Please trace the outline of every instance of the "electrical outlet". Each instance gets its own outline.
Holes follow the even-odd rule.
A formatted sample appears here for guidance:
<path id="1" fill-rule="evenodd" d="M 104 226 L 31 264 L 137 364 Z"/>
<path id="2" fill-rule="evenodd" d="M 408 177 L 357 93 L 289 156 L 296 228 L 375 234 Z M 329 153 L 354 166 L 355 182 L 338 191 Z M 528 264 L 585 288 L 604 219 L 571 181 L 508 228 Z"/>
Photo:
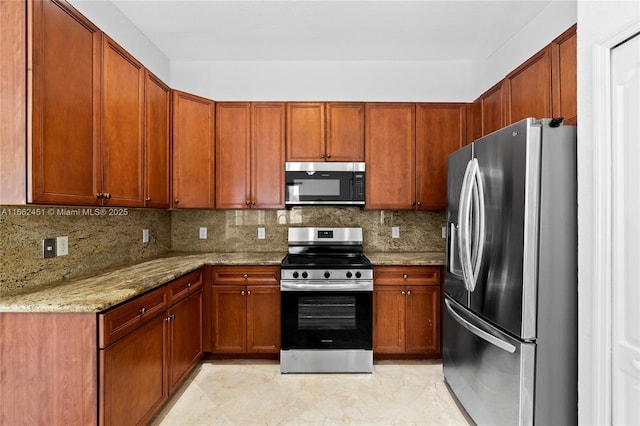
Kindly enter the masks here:
<path id="1" fill-rule="evenodd" d="M 149 241 L 149 230 L 147 229 L 143 229 L 142 232 L 142 242 L 144 243 L 148 243 Z"/>
<path id="2" fill-rule="evenodd" d="M 199 238 L 202 239 L 207 239 L 207 228 L 205 227 L 200 227 L 199 230 Z"/>
<path id="3" fill-rule="evenodd" d="M 66 236 L 56 237 L 56 256 L 64 256 L 68 255 L 68 237 Z"/>
<path id="4" fill-rule="evenodd" d="M 258 239 L 265 239 L 266 237 L 265 232 L 265 228 L 263 227 L 258 227 Z"/>
<path id="5" fill-rule="evenodd" d="M 43 239 L 42 242 L 42 257 L 45 258 L 52 258 L 56 256 L 56 239 L 54 238 L 49 238 L 47 239 Z"/>
<path id="6" fill-rule="evenodd" d="M 400 231 L 399 226 L 393 226 L 392 229 L 392 238 L 400 238 Z"/>
<path id="7" fill-rule="evenodd" d="M 442 227 L 442 238 L 445 239 L 447 238 L 447 229 L 446 227 Z"/>

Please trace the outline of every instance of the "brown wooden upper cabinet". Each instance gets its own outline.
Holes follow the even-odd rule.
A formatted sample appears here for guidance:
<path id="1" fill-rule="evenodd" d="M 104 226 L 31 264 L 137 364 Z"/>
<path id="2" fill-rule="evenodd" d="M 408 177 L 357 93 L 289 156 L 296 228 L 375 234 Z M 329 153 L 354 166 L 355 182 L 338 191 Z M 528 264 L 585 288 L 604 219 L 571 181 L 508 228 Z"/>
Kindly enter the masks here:
<path id="1" fill-rule="evenodd" d="M 508 120 L 509 124 L 516 122 L 528 117 L 542 118 L 551 117 L 551 48 L 547 46 L 532 57 L 507 76 L 505 80 L 507 89 Z"/>
<path id="2" fill-rule="evenodd" d="M 253 208 L 284 208 L 284 179 L 285 145 L 284 141 L 285 113 L 284 103 L 251 103 L 225 102 L 216 104 L 216 207 L 224 209 Z"/>
<path id="3" fill-rule="evenodd" d="M 364 148 L 364 113 L 365 108 L 363 103 L 356 103 L 336 102 L 336 103 L 326 103 L 326 143 L 325 160 L 330 161 L 365 161 Z"/>
<path id="4" fill-rule="evenodd" d="M 171 92 L 169 87 L 147 70 L 145 74 L 145 207 L 170 208 L 170 108 Z"/>
<path id="5" fill-rule="evenodd" d="M 365 209 L 413 209 L 416 203 L 415 198 L 415 103 L 367 103 L 365 107 L 365 137 L 366 145 L 365 154 L 367 171 L 366 198 Z"/>
<path id="6" fill-rule="evenodd" d="M 102 136 L 101 151 L 102 173 L 102 187 L 97 196 L 104 200 L 104 205 L 140 207 L 144 206 L 144 170 L 143 166 L 144 142 L 144 66 L 107 36 L 103 34 L 102 113 Z"/>
<path id="7" fill-rule="evenodd" d="M 481 126 L 482 136 L 486 135 L 503 127 L 506 125 L 506 117 L 504 81 L 501 81 L 487 91 L 479 98 L 481 107 L 480 115 L 481 113 Z"/>
<path id="8" fill-rule="evenodd" d="M 300 102 L 298 103 L 287 103 L 287 161 L 364 161 L 364 103 L 341 103 Z"/>
<path id="9" fill-rule="evenodd" d="M 416 172 L 416 209 L 434 210 L 447 208 L 447 165 L 448 155 L 461 148 L 466 143 L 466 103 L 428 103 L 416 105 L 416 146 L 415 150 Z"/>
<path id="10" fill-rule="evenodd" d="M 215 208 L 215 106 L 214 101 L 183 92 L 172 90 L 172 114 L 173 118 L 172 143 L 173 172 L 172 177 L 173 208 Z"/>
<path id="11" fill-rule="evenodd" d="M 552 83 L 552 90 L 553 100 L 552 109 L 554 117 L 564 117 L 564 124 L 577 125 L 577 34 L 576 36 L 577 25 L 574 25 L 562 34 L 551 43 Z"/>
<path id="12" fill-rule="evenodd" d="M 28 199 L 35 203 L 98 205 L 103 201 L 95 196 L 101 191 L 100 172 L 100 127 L 101 59 L 102 34 L 97 27 L 66 3 L 51 1 L 36 1 L 31 3 L 33 10 L 30 32 L 32 37 L 33 90 L 30 107 L 32 111 L 32 132 L 31 136 L 32 160 L 30 179 L 31 195 Z"/>

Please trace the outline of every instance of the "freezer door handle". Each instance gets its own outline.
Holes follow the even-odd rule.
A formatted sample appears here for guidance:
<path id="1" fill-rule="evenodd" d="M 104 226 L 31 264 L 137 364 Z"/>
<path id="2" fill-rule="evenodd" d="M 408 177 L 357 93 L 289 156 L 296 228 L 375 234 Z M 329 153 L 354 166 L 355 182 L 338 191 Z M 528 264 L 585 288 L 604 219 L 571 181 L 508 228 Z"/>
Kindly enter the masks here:
<path id="1" fill-rule="evenodd" d="M 501 349 L 510 353 L 515 353 L 516 347 L 511 344 L 500 339 L 470 323 L 455 311 L 455 308 L 450 301 L 445 299 L 445 304 L 449 312 L 456 321 L 472 333 L 491 344 L 500 348 Z"/>

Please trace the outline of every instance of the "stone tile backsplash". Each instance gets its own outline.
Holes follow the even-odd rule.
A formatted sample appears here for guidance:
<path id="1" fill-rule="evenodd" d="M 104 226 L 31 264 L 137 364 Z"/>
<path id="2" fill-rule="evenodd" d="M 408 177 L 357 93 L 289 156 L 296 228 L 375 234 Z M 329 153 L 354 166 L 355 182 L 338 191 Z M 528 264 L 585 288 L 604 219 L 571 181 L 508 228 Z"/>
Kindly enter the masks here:
<path id="1" fill-rule="evenodd" d="M 446 219 L 445 212 L 413 211 L 368 211 L 353 207 L 295 207 L 289 210 L 177 210 L 172 212 L 171 235 L 172 251 L 200 251 L 223 252 L 280 251 L 284 253 L 287 249 L 287 228 L 300 226 L 363 227 L 364 251 L 377 252 L 444 252 L 446 242 L 441 236 L 441 228 L 445 225 Z M 391 230 L 394 225 L 400 227 L 400 238 L 394 240 L 391 236 Z M 206 227 L 208 236 L 206 240 L 199 239 L 199 227 Z M 258 239 L 258 227 L 265 227 L 266 238 L 262 240 Z"/>
<path id="2" fill-rule="evenodd" d="M 0 206 L 0 297 L 6 292 L 34 289 L 49 283 L 76 279 L 107 269 L 156 257 L 170 250 L 171 212 L 166 210 L 144 209 L 119 209 L 111 211 L 104 209 L 30 205 L 26 206 Z M 46 259 L 42 259 L 42 239 L 68 235 L 69 255 Z M 142 229 L 150 229 L 150 242 L 142 244 Z M 109 213 L 121 213 L 118 215 L 109 215 Z M 103 209 L 107 214 L 101 215 Z"/>
<path id="3" fill-rule="evenodd" d="M 289 210 L 183 210 L 125 209 L 126 214 L 113 216 L 91 214 L 92 208 L 29 205 L 25 206 L 0 206 L 0 295 L 23 290 L 32 290 L 47 284 L 81 278 L 104 270 L 153 258 L 171 251 L 214 252 L 287 252 L 287 228 L 297 226 L 351 226 L 363 228 L 365 252 L 444 252 L 446 242 L 441 236 L 441 228 L 446 224 L 445 212 L 395 211 L 368 211 L 353 207 L 296 207 Z M 42 260 L 42 239 L 68 235 L 69 255 Z M 142 244 L 142 229 L 150 229 L 150 243 Z M 391 229 L 394 225 L 400 227 L 400 239 L 391 239 Z M 199 239 L 199 227 L 207 227 L 207 240 Z M 258 227 L 265 227 L 266 239 L 258 239 Z M 23 213 L 40 208 L 40 215 L 27 215 Z"/>

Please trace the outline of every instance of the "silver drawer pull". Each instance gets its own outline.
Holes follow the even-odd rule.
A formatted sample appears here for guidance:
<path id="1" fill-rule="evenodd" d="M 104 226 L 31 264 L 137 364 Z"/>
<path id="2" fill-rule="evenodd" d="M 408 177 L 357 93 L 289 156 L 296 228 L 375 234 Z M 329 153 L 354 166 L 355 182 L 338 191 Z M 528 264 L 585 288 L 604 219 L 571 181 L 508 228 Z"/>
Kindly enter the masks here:
<path id="1" fill-rule="evenodd" d="M 146 313 L 146 309 L 145 307 L 141 307 L 139 311 L 140 315 L 144 315 Z"/>

